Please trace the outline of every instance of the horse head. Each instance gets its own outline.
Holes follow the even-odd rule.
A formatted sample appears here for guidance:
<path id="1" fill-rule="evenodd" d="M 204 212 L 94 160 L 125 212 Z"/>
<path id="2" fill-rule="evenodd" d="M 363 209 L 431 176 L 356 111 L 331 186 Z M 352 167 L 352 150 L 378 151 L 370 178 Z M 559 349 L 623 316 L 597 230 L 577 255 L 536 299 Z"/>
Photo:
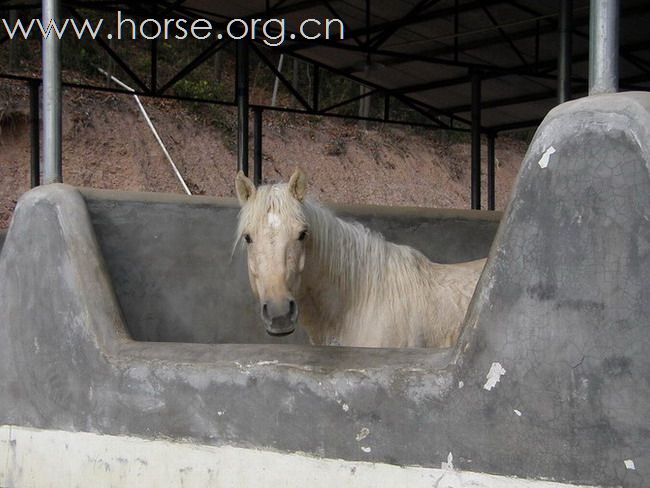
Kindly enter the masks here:
<path id="1" fill-rule="evenodd" d="M 292 333 L 295 329 L 299 310 L 295 298 L 298 294 L 305 261 L 305 246 L 309 236 L 307 222 L 302 205 L 307 189 L 306 177 L 300 170 L 296 170 L 287 184 L 266 185 L 258 188 L 241 171 L 237 175 L 235 184 L 237 196 L 241 206 L 238 225 L 237 242 L 244 241 L 247 250 L 248 270 L 251 287 L 260 304 L 260 311 L 267 333 L 278 336 Z"/>

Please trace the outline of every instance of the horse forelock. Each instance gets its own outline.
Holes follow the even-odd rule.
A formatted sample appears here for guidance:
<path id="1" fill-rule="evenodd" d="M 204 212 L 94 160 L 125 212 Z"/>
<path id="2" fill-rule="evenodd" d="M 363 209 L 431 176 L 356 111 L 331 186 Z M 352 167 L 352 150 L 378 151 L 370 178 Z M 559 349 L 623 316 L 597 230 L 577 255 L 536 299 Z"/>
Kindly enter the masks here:
<path id="1" fill-rule="evenodd" d="M 273 184 L 258 187 L 254 197 L 241 208 L 239 215 L 236 238 L 236 243 L 240 241 L 245 233 L 249 232 L 261 225 L 267 224 L 277 228 L 287 224 L 293 221 L 303 225 L 308 225 L 301 203 L 288 193 L 288 184 Z"/>

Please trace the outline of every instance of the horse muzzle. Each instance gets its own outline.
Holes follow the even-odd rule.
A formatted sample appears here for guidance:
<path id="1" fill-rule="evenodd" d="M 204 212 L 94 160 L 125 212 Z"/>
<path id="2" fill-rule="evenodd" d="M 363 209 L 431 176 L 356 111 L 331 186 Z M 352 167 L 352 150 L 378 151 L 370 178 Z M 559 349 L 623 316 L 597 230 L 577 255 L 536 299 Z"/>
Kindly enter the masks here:
<path id="1" fill-rule="evenodd" d="M 262 303 L 261 310 L 261 315 L 265 325 L 266 331 L 269 335 L 278 336 L 284 336 L 294 332 L 298 314 L 298 308 L 296 302 L 291 298 L 283 300 L 270 300 Z"/>

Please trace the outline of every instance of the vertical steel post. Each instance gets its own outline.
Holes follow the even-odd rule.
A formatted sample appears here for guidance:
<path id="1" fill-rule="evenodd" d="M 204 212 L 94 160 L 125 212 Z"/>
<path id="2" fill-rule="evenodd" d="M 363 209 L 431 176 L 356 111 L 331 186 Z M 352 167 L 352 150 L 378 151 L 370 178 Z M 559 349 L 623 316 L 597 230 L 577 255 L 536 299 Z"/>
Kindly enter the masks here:
<path id="1" fill-rule="evenodd" d="M 496 135 L 492 132 L 487 133 L 487 202 L 488 210 L 495 210 L 495 143 Z"/>
<path id="2" fill-rule="evenodd" d="M 40 83 L 35 79 L 30 82 L 30 147 L 31 151 L 30 158 L 30 165 L 31 187 L 33 188 L 40 185 L 40 130 L 39 121 L 40 117 L 39 102 L 39 93 Z"/>
<path id="3" fill-rule="evenodd" d="M 454 61 L 458 62 L 459 54 L 459 43 L 458 39 L 459 29 L 459 14 L 458 10 L 459 2 L 458 0 L 454 0 Z"/>
<path id="4" fill-rule="evenodd" d="M 237 163 L 238 171 L 243 171 L 247 176 L 249 171 L 248 166 L 248 143 L 249 121 L 249 49 L 248 40 L 243 39 L 236 42 L 236 97 L 238 112 L 238 134 L 237 139 L 238 159 Z"/>
<path id="5" fill-rule="evenodd" d="M 314 112 L 318 112 L 319 108 L 320 81 L 320 68 L 318 65 L 314 65 L 314 70 L 312 84 L 312 107 Z"/>
<path id="6" fill-rule="evenodd" d="M 156 37 L 151 40 L 151 49 L 150 56 L 151 54 L 150 67 L 150 90 L 154 95 L 157 91 L 158 57 L 158 42 Z M 157 20 L 157 2 L 154 2 L 152 8 L 152 14 L 153 18 Z"/>
<path id="7" fill-rule="evenodd" d="M 262 139 L 263 135 L 262 118 L 263 111 L 261 107 L 253 107 L 254 125 L 253 129 L 254 133 L 254 162 L 253 175 L 254 185 L 259 186 L 262 182 Z"/>
<path id="8" fill-rule="evenodd" d="M 383 115 L 384 121 L 388 121 L 390 117 L 390 96 L 388 93 L 384 95 L 384 113 Z"/>
<path id="9" fill-rule="evenodd" d="M 536 23 L 535 46 L 535 58 L 534 65 L 536 72 L 539 68 L 540 50 L 540 37 L 541 33 L 540 30 L 541 24 L 539 20 L 537 20 Z"/>
<path id="10" fill-rule="evenodd" d="M 18 37 L 14 36 L 9 42 L 9 67 L 12 71 L 18 69 Z M 15 26 L 18 19 L 17 11 L 14 9 L 9 9 L 9 22 L 11 26 Z"/>
<path id="11" fill-rule="evenodd" d="M 272 95 L 271 102 L 271 106 L 274 107 L 276 106 L 277 96 L 280 81 L 279 77 L 276 76 L 274 82 L 273 90 Z M 278 63 L 277 70 L 280 74 L 282 71 L 284 57 L 284 54 L 280 54 L 279 60 Z"/>
<path id="12" fill-rule="evenodd" d="M 157 81 L 158 61 L 158 46 L 157 39 L 153 39 L 151 42 L 151 62 L 150 85 L 150 89 L 153 94 L 156 94 L 158 85 Z"/>
<path id="13" fill-rule="evenodd" d="M 61 152 L 61 145 L 62 141 L 61 130 L 61 72 L 60 41 L 52 27 L 47 37 L 42 40 L 42 55 L 43 89 L 42 97 L 43 111 L 43 143 L 44 183 L 48 184 L 62 181 Z M 59 0 L 42 0 L 42 21 L 44 26 L 48 26 L 53 21 L 59 22 Z"/>
<path id="14" fill-rule="evenodd" d="M 300 76 L 299 67 L 299 62 L 298 58 L 293 57 L 293 69 L 291 83 L 292 87 L 297 91 L 299 90 L 299 80 Z M 295 96 L 291 100 L 291 106 L 294 107 L 297 105 L 297 100 Z"/>
<path id="15" fill-rule="evenodd" d="M 557 94 L 558 98 L 558 103 L 563 103 L 571 99 L 572 95 L 571 91 L 572 61 L 572 24 L 573 0 L 560 0 L 559 13 L 559 40 Z"/>
<path id="16" fill-rule="evenodd" d="M 589 57 L 589 94 L 612 93 L 618 91 L 619 61 L 619 0 L 591 0 L 590 5 Z"/>
<path id="17" fill-rule="evenodd" d="M 473 72 L 471 83 L 471 179 L 471 209 L 481 209 L 481 78 L 479 72 Z"/>

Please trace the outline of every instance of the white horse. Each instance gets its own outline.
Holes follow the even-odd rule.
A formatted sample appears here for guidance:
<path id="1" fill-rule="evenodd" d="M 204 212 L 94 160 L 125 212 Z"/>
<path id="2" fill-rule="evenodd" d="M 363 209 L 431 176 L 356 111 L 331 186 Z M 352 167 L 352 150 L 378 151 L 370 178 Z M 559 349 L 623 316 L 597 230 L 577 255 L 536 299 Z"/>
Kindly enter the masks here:
<path id="1" fill-rule="evenodd" d="M 236 178 L 236 192 L 241 205 L 236 242 L 244 241 L 247 246 L 249 275 L 252 289 L 260 303 L 262 319 L 269 335 L 285 335 L 293 332 L 299 317 L 313 344 L 367 347 L 448 347 L 457 341 L 468 305 L 486 259 L 456 264 L 440 264 L 429 261 L 423 254 L 413 248 L 388 242 L 380 235 L 359 224 L 339 219 L 328 210 L 305 198 L 307 186 L 304 174 L 298 170 L 291 177 L 289 183 L 257 187 L 241 171 Z"/>

